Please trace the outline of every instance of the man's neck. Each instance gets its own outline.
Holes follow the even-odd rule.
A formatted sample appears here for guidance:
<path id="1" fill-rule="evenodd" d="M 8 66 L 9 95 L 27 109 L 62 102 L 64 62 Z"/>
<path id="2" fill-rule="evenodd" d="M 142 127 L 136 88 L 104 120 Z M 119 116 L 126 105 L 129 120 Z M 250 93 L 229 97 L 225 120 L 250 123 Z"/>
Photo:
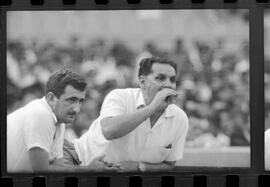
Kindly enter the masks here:
<path id="1" fill-rule="evenodd" d="M 145 90 L 141 89 L 143 97 L 145 101 L 145 104 L 148 105 L 150 104 L 150 100 L 147 95 Z"/>
<path id="2" fill-rule="evenodd" d="M 153 127 L 156 123 L 164 111 L 163 109 L 163 111 L 159 111 L 155 113 L 151 116 L 150 117 L 150 123 L 152 129 Z"/>

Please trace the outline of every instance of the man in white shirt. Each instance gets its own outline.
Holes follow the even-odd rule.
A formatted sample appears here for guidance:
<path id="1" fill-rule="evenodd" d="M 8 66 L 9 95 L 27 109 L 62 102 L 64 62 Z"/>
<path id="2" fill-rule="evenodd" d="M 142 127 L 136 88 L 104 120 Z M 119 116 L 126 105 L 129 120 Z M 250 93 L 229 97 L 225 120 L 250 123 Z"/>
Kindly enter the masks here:
<path id="1" fill-rule="evenodd" d="M 265 131 L 265 168 L 266 170 L 270 170 L 270 127 L 269 129 Z"/>
<path id="2" fill-rule="evenodd" d="M 73 142 L 77 154 L 83 166 L 89 164 L 95 156 L 105 154 L 105 161 L 119 164 L 123 172 L 152 171 L 166 171 L 173 168 L 177 160 L 181 159 L 183 155 L 184 144 L 188 128 L 188 119 L 184 111 L 174 104 L 176 98 L 178 93 L 175 91 L 176 85 L 176 74 L 177 68 L 174 62 L 158 58 L 145 58 L 140 63 L 140 67 L 138 76 L 140 81 L 140 88 L 117 89 L 110 92 L 105 99 L 101 109 L 99 118 L 95 120 L 86 133 L 78 139 Z"/>
<path id="3" fill-rule="evenodd" d="M 70 172 L 101 171 L 108 171 L 115 170 L 115 168 L 109 166 L 104 162 L 102 157 L 95 158 L 92 162 L 85 166 L 77 167 L 68 167 L 63 164 L 63 144 L 65 128 L 65 123 L 71 123 L 80 110 L 81 104 L 85 98 L 87 84 L 84 79 L 79 74 L 67 69 L 63 69 L 52 74 L 49 79 L 46 86 L 45 97 L 34 100 L 25 106 L 15 111 L 7 116 L 7 171 L 12 173 L 31 172 Z"/>

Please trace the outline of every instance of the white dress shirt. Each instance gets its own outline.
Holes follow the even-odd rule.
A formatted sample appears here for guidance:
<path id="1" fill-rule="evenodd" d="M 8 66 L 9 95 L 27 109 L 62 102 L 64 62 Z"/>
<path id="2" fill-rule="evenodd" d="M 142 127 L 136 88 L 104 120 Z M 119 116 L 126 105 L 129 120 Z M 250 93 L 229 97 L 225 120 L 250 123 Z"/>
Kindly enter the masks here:
<path id="1" fill-rule="evenodd" d="M 124 136 L 110 141 L 105 138 L 101 130 L 100 120 L 109 117 L 122 115 L 135 112 L 145 105 L 145 102 L 140 88 L 128 88 L 126 89 L 117 89 L 110 92 L 106 97 L 102 106 L 99 118 L 95 120 L 86 133 L 78 139 L 74 141 L 74 146 L 83 165 L 87 165 L 96 157 L 105 154 L 105 160 L 114 163 L 121 161 L 141 161 L 151 163 L 160 163 L 164 161 L 176 161 L 182 158 L 185 140 L 188 129 L 188 119 L 184 111 L 175 105 L 173 104 L 169 105 L 165 111 L 160 117 L 152 129 L 151 127 L 149 118 L 132 131 Z"/>
<path id="2" fill-rule="evenodd" d="M 31 148 L 38 147 L 44 150 L 49 153 L 49 161 L 53 161 L 54 159 L 63 157 L 63 141 L 65 129 L 65 124 L 56 125 L 57 120 L 55 115 L 52 111 L 45 98 L 34 100 L 25 106 L 15 111 L 7 116 L 7 172 L 33 172 L 28 152 Z"/>

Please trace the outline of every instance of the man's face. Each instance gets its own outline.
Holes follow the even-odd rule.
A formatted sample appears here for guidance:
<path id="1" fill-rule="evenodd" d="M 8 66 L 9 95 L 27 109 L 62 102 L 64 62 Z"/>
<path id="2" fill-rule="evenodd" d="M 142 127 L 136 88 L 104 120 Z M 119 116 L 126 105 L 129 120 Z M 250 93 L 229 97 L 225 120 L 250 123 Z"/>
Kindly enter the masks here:
<path id="1" fill-rule="evenodd" d="M 142 76 L 143 82 L 141 80 L 141 88 L 145 90 L 146 96 L 146 102 L 150 103 L 158 91 L 159 91 L 164 88 L 176 89 L 176 73 L 173 67 L 167 64 L 153 63 L 152 66 L 152 71 L 149 75 L 145 76 Z"/>
<path id="2" fill-rule="evenodd" d="M 83 101 L 85 99 L 85 95 L 86 91 L 81 91 L 76 89 L 72 86 L 71 85 L 67 85 L 63 93 L 60 97 L 55 100 L 57 100 L 55 105 L 54 110 L 53 110 L 57 118 L 58 122 L 68 123 L 72 123 L 79 112 Z"/>

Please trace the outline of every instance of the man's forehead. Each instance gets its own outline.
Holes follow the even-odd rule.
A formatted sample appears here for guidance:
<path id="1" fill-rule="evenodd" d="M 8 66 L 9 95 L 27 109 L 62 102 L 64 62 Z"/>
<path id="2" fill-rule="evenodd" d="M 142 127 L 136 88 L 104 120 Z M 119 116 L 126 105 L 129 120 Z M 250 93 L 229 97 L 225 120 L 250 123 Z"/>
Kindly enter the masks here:
<path id="1" fill-rule="evenodd" d="M 154 63 L 152 66 L 151 70 L 153 71 L 150 71 L 154 74 L 161 74 L 169 76 L 176 76 L 176 74 L 175 70 L 172 66 L 168 64 Z"/>
<path id="2" fill-rule="evenodd" d="M 71 85 L 67 85 L 64 90 L 62 95 L 66 97 L 77 97 L 81 98 L 83 97 L 84 99 L 86 91 L 81 91 L 75 88 Z"/>

